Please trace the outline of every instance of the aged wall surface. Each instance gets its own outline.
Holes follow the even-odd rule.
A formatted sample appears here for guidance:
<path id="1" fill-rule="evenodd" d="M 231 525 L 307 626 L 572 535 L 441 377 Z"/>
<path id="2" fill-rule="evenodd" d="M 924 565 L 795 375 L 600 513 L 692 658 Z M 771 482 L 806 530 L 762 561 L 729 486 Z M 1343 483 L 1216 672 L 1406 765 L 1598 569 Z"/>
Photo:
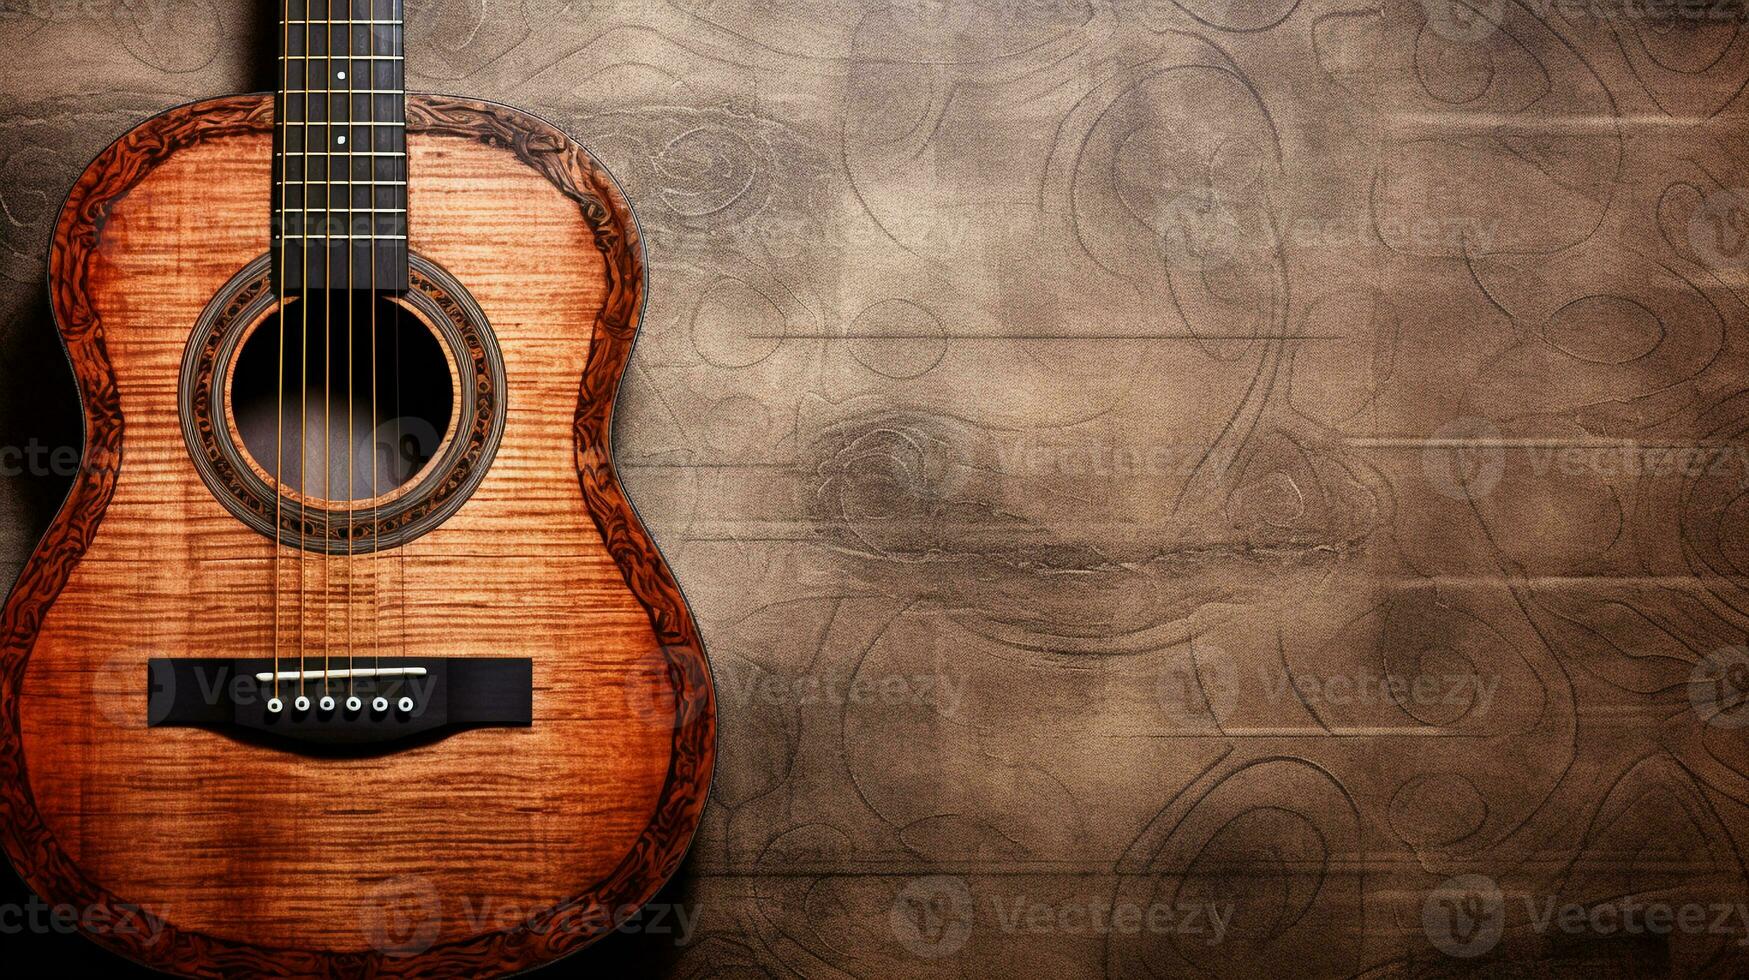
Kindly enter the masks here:
<path id="1" fill-rule="evenodd" d="M 1749 194 L 1743 174 L 1749 47 L 1740 6 L 1603 0 L 656 0 L 409 0 L 412 87 L 511 101 L 554 119 L 609 163 L 639 210 L 653 262 L 652 298 L 616 430 L 626 480 L 695 606 L 714 662 L 723 716 L 714 805 L 668 908 L 590 957 L 658 976 L 1415 975 L 1552 960 L 1554 973 L 1651 975 L 1749 968 L 1749 707 L 1749 440 Z M 64 491 L 78 425 L 41 287 L 48 227 L 75 174 L 102 145 L 151 112 L 192 98 L 267 87 L 269 9 L 216 0 L 7 0 L 0 33 L 0 560 L 13 575 Z"/>

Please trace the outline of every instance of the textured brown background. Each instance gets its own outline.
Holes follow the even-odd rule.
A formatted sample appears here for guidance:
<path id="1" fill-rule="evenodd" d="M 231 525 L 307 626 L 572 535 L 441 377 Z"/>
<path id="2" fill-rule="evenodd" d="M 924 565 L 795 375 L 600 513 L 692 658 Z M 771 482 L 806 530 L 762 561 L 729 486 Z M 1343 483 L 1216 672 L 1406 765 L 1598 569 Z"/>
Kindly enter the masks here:
<path id="1" fill-rule="evenodd" d="M 507 100 L 555 119 L 609 163 L 638 207 L 653 262 L 652 304 L 618 417 L 624 476 L 696 607 L 719 681 L 723 728 L 714 804 L 683 881 L 667 894 L 696 927 L 620 938 L 592 956 L 660 975 L 978 976 L 1429 973 L 1542 960 L 1574 975 L 1708 972 L 1747 966 L 1749 786 L 1743 641 L 1749 618 L 1749 423 L 1743 137 L 1749 46 L 1740 15 L 1483 1 L 1475 12 L 1397 0 L 900 0 L 449 0 L 409 3 L 413 87 Z M 41 288 L 48 225 L 76 173 L 103 144 L 160 107 L 265 86 L 268 9 L 206 0 L 5 0 L 0 38 L 0 443 L 12 448 L 0 488 L 0 560 L 13 575 L 66 487 L 49 450 L 78 443 L 74 405 Z M 1558 924 L 1560 909 L 1626 899 L 1696 916 L 1666 932 Z"/>

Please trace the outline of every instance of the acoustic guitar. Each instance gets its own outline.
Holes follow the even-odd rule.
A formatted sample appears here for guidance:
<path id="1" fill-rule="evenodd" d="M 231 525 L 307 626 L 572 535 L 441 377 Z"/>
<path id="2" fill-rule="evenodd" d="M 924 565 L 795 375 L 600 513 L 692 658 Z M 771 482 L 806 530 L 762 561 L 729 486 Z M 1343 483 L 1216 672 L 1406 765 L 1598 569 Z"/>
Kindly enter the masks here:
<path id="1" fill-rule="evenodd" d="M 523 111 L 475 99 L 405 94 L 402 0 L 286 0 L 280 12 L 277 94 L 225 97 L 170 109 L 120 137 L 80 176 L 55 226 L 47 286 L 84 411 L 83 463 L 68 496 L 8 597 L 0 628 L 0 838 L 26 884 L 104 947 L 150 966 L 189 976 L 464 976 L 523 971 L 583 947 L 634 917 L 676 870 L 698 825 L 712 773 L 715 715 L 709 668 L 684 597 L 616 477 L 611 418 L 644 303 L 646 265 L 628 201 L 598 161 L 555 127 Z"/>

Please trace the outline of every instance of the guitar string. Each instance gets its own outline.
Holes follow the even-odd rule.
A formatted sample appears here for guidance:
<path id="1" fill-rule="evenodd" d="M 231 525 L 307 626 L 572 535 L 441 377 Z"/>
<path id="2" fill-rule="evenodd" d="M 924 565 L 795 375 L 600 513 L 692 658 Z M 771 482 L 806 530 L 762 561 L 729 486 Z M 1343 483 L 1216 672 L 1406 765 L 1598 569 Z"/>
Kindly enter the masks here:
<path id="1" fill-rule="evenodd" d="M 328 698 L 331 667 L 333 577 L 332 572 L 333 541 L 331 519 L 333 504 L 331 438 L 333 422 L 331 381 L 333 377 L 332 351 L 333 325 L 333 248 L 332 227 L 335 211 L 332 206 L 334 145 L 333 94 L 334 75 L 333 60 L 333 7 L 336 0 L 326 0 L 324 23 L 324 89 L 329 93 L 324 122 L 325 204 L 324 226 L 323 341 L 323 432 L 322 436 L 323 478 L 322 620 L 322 699 Z"/>
<path id="2" fill-rule="evenodd" d="M 351 83 L 355 80 L 351 56 L 352 29 L 350 22 L 352 2 L 347 0 L 348 23 L 342 27 L 346 34 L 346 56 L 343 60 L 345 77 L 346 121 L 344 128 L 347 141 L 347 239 L 344 245 L 347 268 L 347 284 L 344 299 L 347 311 L 346 357 L 347 375 L 345 398 L 347 407 L 347 423 L 344 445 L 347 455 L 345 491 L 347 506 L 345 529 L 345 550 L 341 559 L 345 578 L 344 592 L 345 610 L 344 621 L 347 661 L 347 694 L 349 703 L 355 693 L 353 651 L 353 580 L 352 553 L 355 512 L 353 478 L 355 402 L 354 373 L 354 337 L 355 297 L 353 292 L 354 258 L 353 235 L 355 231 L 354 176 L 352 152 L 355 148 L 352 115 Z M 373 136 L 368 149 L 375 149 Z M 366 54 L 374 53 L 374 46 Z"/>
<path id="3" fill-rule="evenodd" d="M 303 197 L 303 226 L 300 230 L 302 277 L 299 285 L 301 350 L 300 363 L 300 411 L 298 485 L 299 502 L 298 515 L 299 662 L 297 691 L 300 699 L 306 697 L 307 641 L 307 581 L 308 569 L 305 536 L 309 497 L 308 490 L 306 445 L 308 437 L 309 299 L 310 207 L 311 189 L 310 172 L 310 114 L 307 93 L 313 89 L 309 77 L 309 53 L 311 48 L 310 9 L 313 0 L 305 0 L 303 24 L 304 41 L 301 74 L 305 96 L 305 113 L 302 121 L 301 162 Z M 289 148 L 285 160 L 291 160 Z"/>
<path id="4" fill-rule="evenodd" d="M 397 456 L 406 452 L 402 442 L 402 388 L 401 355 L 403 324 L 401 304 L 396 304 L 393 315 L 393 364 L 394 436 Z M 401 166 L 404 191 L 402 203 L 410 215 L 411 191 L 411 163 L 406 151 L 404 130 L 406 115 L 406 77 L 404 62 L 389 62 L 389 66 L 402 65 L 396 88 L 402 93 L 399 99 L 402 127 Z M 407 654 L 406 609 L 406 548 L 398 547 L 395 563 L 398 576 L 396 592 L 398 602 L 399 654 L 404 659 Z M 404 3 L 400 0 L 387 0 L 395 49 L 404 53 Z M 416 471 L 409 461 L 402 479 L 410 479 Z M 403 255 L 397 261 L 409 261 Z M 405 230 L 410 240 L 410 228 Z"/>
<path id="5" fill-rule="evenodd" d="M 277 256 L 277 315 L 278 349 L 276 380 L 276 457 L 274 473 L 276 496 L 274 529 L 273 596 L 273 627 L 272 702 L 280 704 L 281 607 L 280 602 L 284 481 L 284 392 L 286 309 L 287 294 L 285 288 L 288 207 L 289 177 L 286 171 L 290 158 L 281 156 L 278 169 L 280 205 Z M 277 110 L 281 150 L 289 149 L 290 58 L 282 57 L 282 87 Z M 282 56 L 290 53 L 291 0 L 285 0 L 282 19 Z"/>
<path id="6" fill-rule="evenodd" d="M 377 351 L 378 339 L 376 278 L 377 274 L 376 233 L 377 191 L 376 156 L 367 157 L 370 172 L 369 195 L 373 228 L 369 243 L 371 270 L 370 316 L 371 404 L 371 435 L 370 439 L 372 518 L 372 546 L 370 564 L 372 575 L 372 636 L 373 668 L 380 670 L 381 613 L 380 600 L 381 585 L 380 566 L 380 503 L 378 499 L 378 429 L 379 420 Z M 376 61 L 372 58 L 367 64 L 367 111 L 374 150 L 377 117 L 376 112 Z M 371 41 L 371 53 L 375 54 L 376 41 L 375 18 L 376 0 L 367 0 L 368 18 L 374 22 L 366 28 Z M 380 691 L 380 679 L 373 673 L 373 691 Z"/>
<path id="7" fill-rule="evenodd" d="M 396 560 L 401 566 L 401 657 L 408 657 L 408 553 L 402 548 Z M 394 30 L 402 52 L 406 51 L 408 5 L 405 0 L 388 0 L 388 10 L 395 22 Z M 398 314 L 395 321 L 395 425 L 401 425 L 401 319 Z M 388 72 L 401 74 L 401 80 L 391 88 L 401 89 L 401 118 L 403 124 L 408 116 L 408 72 L 405 61 L 389 61 Z M 401 175 L 407 178 L 413 176 L 413 162 L 406 154 L 406 137 L 402 136 Z M 408 479 L 419 473 L 409 459 Z M 408 179 L 408 199 L 411 204 L 413 182 Z"/>

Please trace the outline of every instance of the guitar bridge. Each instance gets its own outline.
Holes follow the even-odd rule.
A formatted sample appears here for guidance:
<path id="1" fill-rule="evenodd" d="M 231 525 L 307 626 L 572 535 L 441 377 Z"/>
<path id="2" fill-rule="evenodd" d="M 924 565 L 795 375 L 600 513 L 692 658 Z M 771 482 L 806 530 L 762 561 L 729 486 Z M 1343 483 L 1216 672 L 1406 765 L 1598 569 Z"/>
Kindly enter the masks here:
<path id="1" fill-rule="evenodd" d="M 148 661 L 148 725 L 152 727 L 195 727 L 307 754 L 365 754 L 398 750 L 411 742 L 433 742 L 457 731 L 483 727 L 526 727 L 532 724 L 532 661 L 518 658 L 385 658 L 350 656 L 298 660 L 255 658 L 153 658 Z"/>

